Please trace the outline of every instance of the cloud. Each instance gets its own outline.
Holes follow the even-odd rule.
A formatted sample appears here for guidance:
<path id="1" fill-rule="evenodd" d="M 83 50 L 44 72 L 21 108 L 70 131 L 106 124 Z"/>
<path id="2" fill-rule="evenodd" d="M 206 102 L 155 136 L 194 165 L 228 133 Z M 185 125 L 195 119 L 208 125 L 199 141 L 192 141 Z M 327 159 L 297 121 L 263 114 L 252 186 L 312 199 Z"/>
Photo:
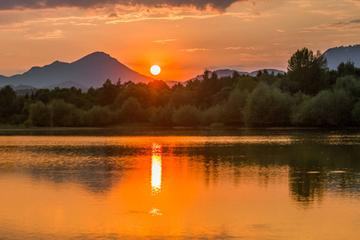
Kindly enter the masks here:
<path id="1" fill-rule="evenodd" d="M 26 34 L 25 37 L 30 40 L 42 40 L 55 39 L 59 39 L 64 37 L 64 33 L 60 30 L 53 30 L 55 31 L 44 32 L 36 33 Z"/>
<path id="2" fill-rule="evenodd" d="M 350 30 L 358 29 L 360 26 L 360 19 L 351 19 L 353 20 L 341 21 L 337 22 L 328 24 L 322 24 L 307 28 L 305 28 L 302 32 L 306 33 L 310 32 L 319 31 L 338 31 L 342 32 Z"/>
<path id="3" fill-rule="evenodd" d="M 0 0 L 0 10 L 19 9 L 38 9 L 45 8 L 68 7 L 76 7 L 85 8 L 102 7 L 112 5 L 130 5 L 132 6 L 137 5 L 149 7 L 155 7 L 172 6 L 176 7 L 183 6 L 191 6 L 195 7 L 199 9 L 204 9 L 210 7 L 219 10 L 225 10 L 234 3 L 240 1 L 247 1 L 245 0 L 101 0 L 103 1 L 95 0 Z"/>
<path id="4" fill-rule="evenodd" d="M 178 39 L 162 39 L 158 40 L 154 40 L 153 43 L 164 44 L 176 41 Z"/>
<path id="5" fill-rule="evenodd" d="M 201 52 L 210 51 L 210 49 L 204 48 L 189 48 L 187 49 L 181 49 L 181 51 L 191 53 L 197 52 Z"/>
<path id="6" fill-rule="evenodd" d="M 226 47 L 225 50 L 249 50 L 253 51 L 257 49 L 255 47 L 251 47 L 235 46 L 228 46 L 230 47 Z"/>

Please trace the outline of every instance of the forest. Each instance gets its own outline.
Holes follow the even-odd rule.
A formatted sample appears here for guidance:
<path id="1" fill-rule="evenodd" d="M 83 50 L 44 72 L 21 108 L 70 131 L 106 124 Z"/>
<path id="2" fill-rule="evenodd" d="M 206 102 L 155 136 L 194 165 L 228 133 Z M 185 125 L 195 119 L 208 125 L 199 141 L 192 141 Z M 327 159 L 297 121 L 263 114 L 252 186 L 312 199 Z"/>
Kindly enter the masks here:
<path id="1" fill-rule="evenodd" d="M 115 85 L 111 80 L 106 80 L 102 87 L 97 89 L 91 88 L 86 91 L 74 88 L 64 89 L 38 89 L 25 94 L 19 94 L 9 86 L 3 87 L 0 91 L 0 125 L 5 126 L 44 127 L 100 127 L 129 125 L 134 124 L 164 127 L 305 127 L 356 127 L 360 125 L 360 69 L 355 67 L 351 62 L 341 63 L 336 70 L 328 70 L 326 61 L 320 52 L 315 53 L 305 47 L 295 52 L 288 62 L 287 74 L 272 75 L 266 71 L 260 71 L 256 77 L 241 75 L 236 72 L 231 76 L 220 78 L 214 73 L 206 71 L 201 79 L 195 79 L 169 87 L 163 80 L 137 84 L 130 82 L 123 83 L 119 80 Z"/>

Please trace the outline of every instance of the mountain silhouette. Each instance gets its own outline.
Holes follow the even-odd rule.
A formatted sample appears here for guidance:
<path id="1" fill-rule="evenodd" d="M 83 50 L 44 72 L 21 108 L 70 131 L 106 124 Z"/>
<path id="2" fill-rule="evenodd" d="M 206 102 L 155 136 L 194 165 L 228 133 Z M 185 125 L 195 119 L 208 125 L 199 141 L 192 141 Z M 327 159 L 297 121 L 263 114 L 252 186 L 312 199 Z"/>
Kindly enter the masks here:
<path id="1" fill-rule="evenodd" d="M 113 82 L 117 82 L 119 78 L 123 82 L 131 81 L 136 83 L 141 82 L 147 82 L 153 80 L 152 78 L 139 74 L 118 61 L 118 60 L 103 52 L 94 52 L 78 60 L 71 63 L 56 61 L 48 65 L 41 67 L 33 67 L 25 73 L 7 77 L 0 75 L 0 86 L 10 85 L 15 87 L 22 85 L 38 88 L 70 87 L 72 86 L 85 89 L 92 87 L 100 87 L 107 79 L 111 79 Z"/>
<path id="2" fill-rule="evenodd" d="M 353 62 L 356 67 L 360 67 L 360 45 L 353 45 L 355 46 L 337 47 L 328 49 L 324 54 L 324 56 L 327 60 L 327 64 L 329 68 L 333 70 L 337 68 L 340 63 L 345 62 L 343 63 L 349 62 Z"/>

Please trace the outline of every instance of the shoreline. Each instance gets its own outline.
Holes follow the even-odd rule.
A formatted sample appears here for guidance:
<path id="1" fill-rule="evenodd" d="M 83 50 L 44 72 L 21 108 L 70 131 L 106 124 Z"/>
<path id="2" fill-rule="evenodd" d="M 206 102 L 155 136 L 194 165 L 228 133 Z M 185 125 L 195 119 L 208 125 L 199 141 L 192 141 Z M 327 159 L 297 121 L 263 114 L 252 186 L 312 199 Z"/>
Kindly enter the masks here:
<path id="1" fill-rule="evenodd" d="M 118 136 L 155 135 L 187 135 L 191 136 L 194 135 L 233 136 L 249 134 L 250 135 L 265 135 L 267 134 L 272 135 L 291 134 L 312 133 L 316 134 L 336 132 L 347 133 L 345 132 L 354 133 L 360 132 L 360 127 L 334 128 L 326 128 L 304 127 L 270 127 L 266 128 L 232 127 L 218 127 L 214 128 L 210 127 L 161 127 L 133 125 L 128 126 L 94 127 L 56 127 L 52 128 L 46 127 L 6 127 L 0 126 L 0 136 L 15 135 L 15 136 L 28 135 L 82 135 L 87 136 L 96 135 L 113 136 L 120 135 Z"/>

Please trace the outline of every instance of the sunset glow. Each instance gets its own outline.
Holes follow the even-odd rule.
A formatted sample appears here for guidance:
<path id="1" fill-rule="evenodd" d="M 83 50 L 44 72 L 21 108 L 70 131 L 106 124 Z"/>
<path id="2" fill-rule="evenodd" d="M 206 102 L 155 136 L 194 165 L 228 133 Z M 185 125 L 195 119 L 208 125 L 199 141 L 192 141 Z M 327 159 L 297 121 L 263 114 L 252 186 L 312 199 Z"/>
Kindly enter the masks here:
<path id="1" fill-rule="evenodd" d="M 322 51 L 332 47 L 357 43 L 360 30 L 356 21 L 360 7 L 359 1 L 352 0 L 346 1 L 330 0 L 325 2 L 304 0 L 294 1 L 279 1 L 251 0 L 247 1 L 201 1 L 171 1 L 158 7 L 150 1 L 107 1 L 108 5 L 95 4 L 96 1 L 69 1 L 65 4 L 53 5 L 39 8 L 39 4 L 27 3 L 36 1 L 11 1 L 7 4 L 0 4 L 0 19 L 5 19 L 0 25 L 0 46 L 8 46 L 0 52 L 0 75 L 10 75 L 24 72 L 34 66 L 42 66 L 57 60 L 70 62 L 95 50 L 105 51 L 129 67 L 145 75 L 149 75 L 149 67 L 155 62 L 164 68 L 172 70 L 161 73 L 161 78 L 165 80 L 177 80 L 184 81 L 202 73 L 204 69 L 231 68 L 248 71 L 264 68 L 286 69 L 287 61 L 295 50 L 303 46 Z M 203 7 L 207 2 L 214 3 L 212 7 Z"/>

